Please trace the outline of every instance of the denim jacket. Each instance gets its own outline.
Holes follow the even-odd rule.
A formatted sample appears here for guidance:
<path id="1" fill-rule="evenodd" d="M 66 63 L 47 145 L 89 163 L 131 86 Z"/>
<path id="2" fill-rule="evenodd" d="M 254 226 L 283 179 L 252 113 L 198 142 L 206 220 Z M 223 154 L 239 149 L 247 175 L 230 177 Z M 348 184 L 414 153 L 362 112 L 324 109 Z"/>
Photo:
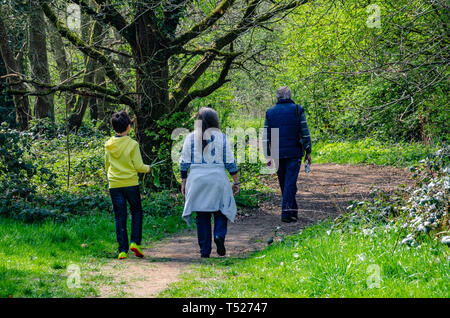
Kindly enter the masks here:
<path id="1" fill-rule="evenodd" d="M 203 150 L 201 144 L 196 148 L 195 146 L 194 133 L 191 134 L 187 135 L 184 142 L 182 153 L 180 160 L 180 174 L 182 179 L 187 178 L 188 171 L 191 165 L 200 163 L 205 164 L 209 163 L 220 164 L 224 164 L 226 170 L 232 175 L 236 174 L 239 171 L 231 148 L 225 134 L 221 133 L 212 135 L 210 139 L 206 141 L 207 152 L 211 157 L 211 163 L 203 154 Z M 222 151 L 222 156 L 216 156 L 216 150 L 218 144 Z M 211 144 L 216 138 L 223 138 L 212 144 Z"/>

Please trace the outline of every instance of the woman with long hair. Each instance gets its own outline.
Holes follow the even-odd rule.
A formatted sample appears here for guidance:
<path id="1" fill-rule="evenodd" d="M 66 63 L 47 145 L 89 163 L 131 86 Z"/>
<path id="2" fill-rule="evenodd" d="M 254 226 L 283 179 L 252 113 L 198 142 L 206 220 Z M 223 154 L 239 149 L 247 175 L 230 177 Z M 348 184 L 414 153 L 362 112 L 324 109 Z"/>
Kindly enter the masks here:
<path id="1" fill-rule="evenodd" d="M 183 217 L 189 225 L 192 212 L 196 212 L 197 234 L 201 257 L 206 258 L 210 256 L 212 242 L 211 217 L 214 217 L 214 241 L 217 247 L 217 254 L 223 257 L 226 253 L 225 242 L 228 220 L 233 222 L 236 214 L 236 204 L 233 196 L 239 192 L 238 170 L 231 147 L 225 135 L 219 130 L 219 122 L 217 113 L 211 108 L 201 108 L 198 113 L 194 132 L 187 135 L 184 141 L 180 162 L 180 171 L 182 182 L 181 190 L 185 198 Z M 233 177 L 233 187 L 229 181 L 226 171 Z"/>

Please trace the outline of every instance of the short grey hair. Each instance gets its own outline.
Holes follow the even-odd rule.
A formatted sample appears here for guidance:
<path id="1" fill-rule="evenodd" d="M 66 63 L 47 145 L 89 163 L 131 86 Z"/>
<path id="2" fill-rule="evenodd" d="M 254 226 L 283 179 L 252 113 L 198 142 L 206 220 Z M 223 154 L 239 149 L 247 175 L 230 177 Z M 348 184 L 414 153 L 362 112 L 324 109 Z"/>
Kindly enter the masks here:
<path id="1" fill-rule="evenodd" d="M 277 100 L 284 99 L 290 99 L 292 98 L 292 94 L 290 88 L 286 86 L 282 86 L 284 87 L 281 87 L 277 90 L 276 95 Z"/>

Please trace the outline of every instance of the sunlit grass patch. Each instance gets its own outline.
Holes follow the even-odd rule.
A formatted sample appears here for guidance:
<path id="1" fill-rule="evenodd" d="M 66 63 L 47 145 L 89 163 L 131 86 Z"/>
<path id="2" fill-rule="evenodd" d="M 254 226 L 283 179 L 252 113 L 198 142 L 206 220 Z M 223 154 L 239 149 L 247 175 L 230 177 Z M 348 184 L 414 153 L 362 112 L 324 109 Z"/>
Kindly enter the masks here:
<path id="1" fill-rule="evenodd" d="M 358 141 L 352 141 L 332 142 L 320 141 L 313 143 L 313 162 L 318 163 L 332 163 L 369 164 L 386 165 L 404 167 L 412 165 L 417 165 L 420 160 L 424 159 L 427 155 L 436 151 L 437 147 L 426 146 L 420 143 L 406 143 L 386 144 L 371 138 L 366 138 Z"/>
<path id="2" fill-rule="evenodd" d="M 63 223 L 48 221 L 41 223 L 29 224 L 5 218 L 0 218 L 0 297 L 75 297 L 96 296 L 98 284 L 103 283 L 104 277 L 98 274 L 98 266 L 117 256 L 116 250 L 117 246 L 115 238 L 114 216 L 106 213 L 79 217 L 74 217 Z M 145 215 L 143 229 L 143 245 L 150 243 L 186 227 L 179 215 L 157 216 Z M 78 266 L 80 271 L 80 287 L 71 288 L 66 284 L 72 272 L 68 269 L 72 265 Z"/>
<path id="3" fill-rule="evenodd" d="M 330 232 L 330 223 L 323 223 L 307 228 L 302 233 L 286 238 L 285 242 L 275 244 L 242 260 L 232 259 L 227 263 L 217 259 L 202 266 L 210 268 L 206 270 L 216 272 L 216 279 L 203 283 L 199 277 L 192 276 L 175 284 L 160 295 L 166 297 L 446 297 L 450 297 L 449 256 L 448 247 L 433 240 L 425 241 L 420 248 L 412 248 L 402 245 L 394 249 L 397 233 L 391 229 L 380 227 L 370 235 L 365 235 L 362 229 L 352 232 Z M 202 268 L 198 271 L 206 271 Z"/>

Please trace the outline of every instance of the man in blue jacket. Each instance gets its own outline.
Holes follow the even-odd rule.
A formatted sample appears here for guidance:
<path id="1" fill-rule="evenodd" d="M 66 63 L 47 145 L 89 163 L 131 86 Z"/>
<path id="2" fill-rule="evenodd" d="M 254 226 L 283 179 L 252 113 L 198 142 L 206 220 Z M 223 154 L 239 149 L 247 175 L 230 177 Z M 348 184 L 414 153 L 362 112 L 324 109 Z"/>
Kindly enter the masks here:
<path id="1" fill-rule="evenodd" d="M 282 195 L 282 207 L 281 220 L 284 222 L 296 222 L 298 218 L 298 208 L 296 200 L 297 185 L 296 184 L 301 164 L 302 158 L 306 151 L 306 157 L 305 162 L 311 163 L 311 139 L 304 112 L 302 107 L 295 104 L 292 99 L 292 93 L 288 87 L 280 87 L 276 93 L 277 101 L 276 105 L 267 110 L 265 120 L 263 141 L 263 145 L 268 158 L 274 159 L 277 169 L 277 173 Z M 278 129 L 278 140 L 272 140 L 271 128 Z M 278 142 L 278 151 L 271 152 L 275 142 Z M 271 161 L 267 161 L 269 166 Z"/>

